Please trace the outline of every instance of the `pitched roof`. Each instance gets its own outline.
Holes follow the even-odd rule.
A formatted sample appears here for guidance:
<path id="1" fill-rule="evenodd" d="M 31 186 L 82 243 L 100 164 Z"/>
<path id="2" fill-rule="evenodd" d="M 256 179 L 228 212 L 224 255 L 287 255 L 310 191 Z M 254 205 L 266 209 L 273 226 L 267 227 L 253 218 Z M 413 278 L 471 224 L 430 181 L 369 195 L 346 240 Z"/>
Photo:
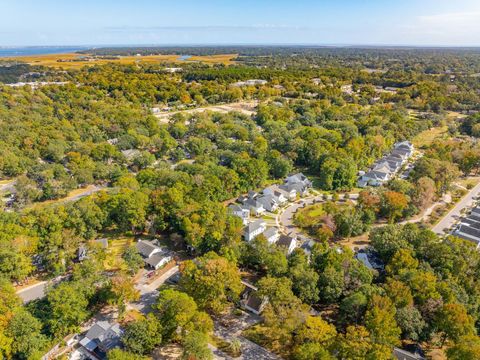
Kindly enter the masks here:
<path id="1" fill-rule="evenodd" d="M 163 251 L 162 253 L 158 253 L 153 255 L 146 260 L 145 261 L 145 262 L 153 267 L 155 267 L 163 261 L 164 261 L 165 258 L 171 256 L 169 252 L 167 251 Z"/>
<path id="2" fill-rule="evenodd" d="M 246 231 L 249 233 L 255 232 L 257 230 L 265 226 L 266 226 L 266 224 L 264 220 L 263 220 L 260 219 L 250 223 L 246 226 Z"/>
<path id="3" fill-rule="evenodd" d="M 140 240 L 136 243 L 136 247 L 140 254 L 145 257 L 150 257 L 155 250 L 161 249 L 149 241 L 144 240 Z"/>
<path id="4" fill-rule="evenodd" d="M 275 227 L 270 227 L 268 228 L 263 233 L 263 234 L 267 239 L 271 237 L 276 236 L 278 233 L 278 229 Z"/>
<path id="5" fill-rule="evenodd" d="M 399 360 L 422 360 L 425 358 L 417 354 L 412 353 L 402 349 L 396 348 L 394 348 L 393 354 L 396 359 Z"/>
<path id="6" fill-rule="evenodd" d="M 289 236 L 283 234 L 281 235 L 280 235 L 279 239 L 276 244 L 279 246 L 283 246 L 288 248 L 290 247 L 292 242 L 296 240 L 295 239 Z"/>
<path id="7" fill-rule="evenodd" d="M 254 293 L 256 292 L 252 292 L 248 297 L 246 302 L 245 305 L 254 310 L 257 312 L 260 312 L 263 302 L 263 300 Z"/>
<path id="8" fill-rule="evenodd" d="M 228 207 L 231 211 L 236 212 L 246 210 L 243 207 L 237 204 L 230 204 Z"/>

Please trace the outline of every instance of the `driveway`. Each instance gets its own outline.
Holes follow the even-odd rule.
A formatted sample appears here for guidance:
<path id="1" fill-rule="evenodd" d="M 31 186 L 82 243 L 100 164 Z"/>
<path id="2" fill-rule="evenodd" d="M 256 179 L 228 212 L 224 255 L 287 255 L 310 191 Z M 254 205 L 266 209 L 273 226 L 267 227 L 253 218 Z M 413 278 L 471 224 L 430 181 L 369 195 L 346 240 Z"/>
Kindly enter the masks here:
<path id="1" fill-rule="evenodd" d="M 442 235 L 449 231 L 452 225 L 462 217 L 462 210 L 472 206 L 476 200 L 474 198 L 480 194 L 480 183 L 479 183 L 469 191 L 469 193 L 462 198 L 432 229 L 432 231 L 438 234 Z"/>
<path id="2" fill-rule="evenodd" d="M 245 329 L 257 323 L 261 320 L 258 316 L 244 312 L 241 318 L 235 320 L 234 324 L 224 325 L 217 321 L 214 322 L 214 334 L 225 341 L 230 342 L 236 338 L 241 344 L 241 356 L 234 359 L 247 360 L 279 360 L 281 358 L 255 343 L 241 336 L 241 332 Z M 228 356 L 218 349 L 212 348 L 216 359 L 232 359 L 232 357 Z"/>
<path id="3" fill-rule="evenodd" d="M 128 304 L 133 308 L 145 314 L 151 311 L 151 307 L 156 302 L 158 295 L 158 288 L 165 283 L 166 280 L 175 274 L 179 271 L 178 264 L 161 275 L 149 284 L 146 283 L 148 279 L 144 276 L 142 276 L 135 286 L 140 292 L 140 300 L 136 302 Z"/>

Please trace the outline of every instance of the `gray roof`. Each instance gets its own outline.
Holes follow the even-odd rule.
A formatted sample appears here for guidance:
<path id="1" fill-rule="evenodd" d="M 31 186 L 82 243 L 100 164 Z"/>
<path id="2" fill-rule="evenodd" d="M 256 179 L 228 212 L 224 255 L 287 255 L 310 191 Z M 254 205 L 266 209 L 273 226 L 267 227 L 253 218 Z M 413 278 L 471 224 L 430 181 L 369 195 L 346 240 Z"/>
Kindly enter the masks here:
<path id="1" fill-rule="evenodd" d="M 283 246 L 289 248 L 291 244 L 294 240 L 295 239 L 291 237 L 283 234 L 281 235 L 280 235 L 279 239 L 276 244 L 279 246 Z"/>
<path id="2" fill-rule="evenodd" d="M 248 297 L 246 302 L 245 305 L 254 310 L 257 312 L 260 312 L 262 308 L 263 300 L 254 293 L 256 292 L 252 292 Z"/>
<path id="3" fill-rule="evenodd" d="M 251 233 L 259 229 L 263 226 L 265 226 L 265 221 L 260 219 L 253 222 L 252 222 L 246 226 L 246 231 L 247 229 L 248 233 Z"/>
<path id="4" fill-rule="evenodd" d="M 261 203 L 254 199 L 249 199 L 243 204 L 254 208 L 260 208 L 264 206 Z"/>
<path id="5" fill-rule="evenodd" d="M 243 211 L 244 209 L 243 207 L 237 204 L 231 204 L 227 207 L 230 209 L 234 212 Z"/>
<path id="6" fill-rule="evenodd" d="M 167 251 L 163 251 L 162 253 L 157 253 L 145 260 L 145 262 L 153 267 L 155 267 L 165 259 L 167 257 L 172 255 Z"/>
<path id="7" fill-rule="evenodd" d="M 263 233 L 263 234 L 267 239 L 274 236 L 278 234 L 278 229 L 275 227 L 268 227 Z"/>
<path id="8" fill-rule="evenodd" d="M 398 348 L 394 348 L 393 354 L 396 359 L 399 360 L 421 360 L 425 359 L 425 358 L 417 354 L 412 353 Z"/>
<path id="9" fill-rule="evenodd" d="M 153 251 L 160 248 L 155 245 L 149 241 L 144 240 L 140 240 L 136 243 L 136 247 L 140 254 L 145 257 L 150 257 Z"/>
<path id="10" fill-rule="evenodd" d="M 389 174 L 381 171 L 377 171 L 373 170 L 368 172 L 364 175 L 364 177 L 368 177 L 372 179 L 374 179 L 383 180 L 386 176 L 387 178 Z"/>
<path id="11" fill-rule="evenodd" d="M 100 321 L 98 322 L 97 322 L 90 328 L 85 336 L 90 339 L 100 339 L 104 334 L 111 326 L 107 321 Z"/>

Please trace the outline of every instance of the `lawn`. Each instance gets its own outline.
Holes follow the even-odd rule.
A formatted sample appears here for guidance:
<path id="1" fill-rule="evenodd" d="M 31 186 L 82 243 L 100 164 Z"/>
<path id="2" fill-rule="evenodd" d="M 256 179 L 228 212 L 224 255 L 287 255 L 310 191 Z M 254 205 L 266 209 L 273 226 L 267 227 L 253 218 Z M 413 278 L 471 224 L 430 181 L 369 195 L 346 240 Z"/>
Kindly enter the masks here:
<path id="1" fill-rule="evenodd" d="M 123 253 L 134 241 L 134 236 L 130 237 L 121 237 L 109 239 L 109 245 L 105 262 L 105 265 L 108 270 L 112 270 L 121 269 L 124 265 L 123 261 L 121 257 Z"/>
<path id="2" fill-rule="evenodd" d="M 415 136 L 412 140 L 413 145 L 417 148 L 427 147 L 431 145 L 435 140 L 440 138 L 444 138 L 448 136 L 448 126 L 443 126 L 441 127 L 434 127 L 424 131 Z"/>
<path id="3" fill-rule="evenodd" d="M 323 208 L 322 204 L 314 204 L 301 209 L 300 207 L 294 217 L 294 221 L 300 228 L 308 229 L 314 226 L 319 223 L 319 219 L 325 212 Z"/>

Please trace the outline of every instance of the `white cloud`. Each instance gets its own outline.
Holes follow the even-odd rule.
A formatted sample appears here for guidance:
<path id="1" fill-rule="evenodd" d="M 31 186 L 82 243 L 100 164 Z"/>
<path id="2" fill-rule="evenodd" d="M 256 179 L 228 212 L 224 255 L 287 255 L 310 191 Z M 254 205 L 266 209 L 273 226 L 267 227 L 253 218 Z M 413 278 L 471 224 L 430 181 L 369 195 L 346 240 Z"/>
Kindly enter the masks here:
<path id="1" fill-rule="evenodd" d="M 406 43 L 415 43 L 427 45 L 437 45 L 435 44 L 458 46 L 476 46 L 480 45 L 480 9 L 474 11 L 452 12 L 416 16 L 412 22 L 404 24 L 400 26 L 401 32 L 399 35 L 404 37 Z"/>

